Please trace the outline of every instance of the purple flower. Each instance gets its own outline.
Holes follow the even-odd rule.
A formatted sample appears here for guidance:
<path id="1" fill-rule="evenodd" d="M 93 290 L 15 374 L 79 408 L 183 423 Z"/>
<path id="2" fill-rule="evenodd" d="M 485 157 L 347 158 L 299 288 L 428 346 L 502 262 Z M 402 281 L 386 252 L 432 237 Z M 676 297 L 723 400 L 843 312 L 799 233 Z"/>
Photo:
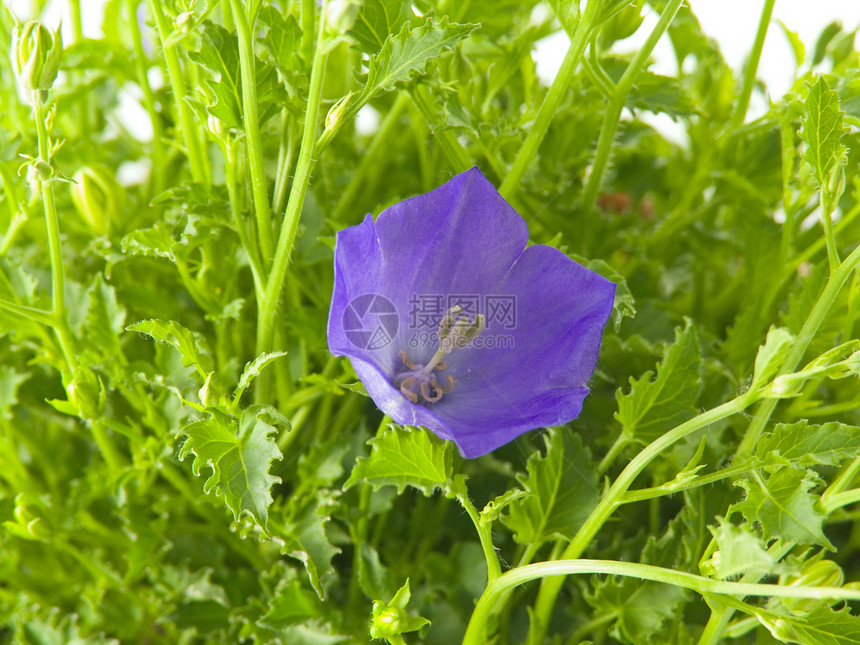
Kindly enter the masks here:
<path id="1" fill-rule="evenodd" d="M 455 443 L 465 457 L 484 455 L 530 429 L 564 423 L 579 415 L 596 364 L 602 331 L 612 310 L 615 286 L 550 246 L 536 245 L 526 248 L 528 233 L 526 223 L 475 167 L 429 193 L 405 200 L 387 209 L 374 221 L 369 214 L 361 224 L 339 232 L 335 252 L 335 280 L 328 326 L 328 343 L 333 354 L 347 356 L 377 406 L 399 424 L 424 426 Z"/>

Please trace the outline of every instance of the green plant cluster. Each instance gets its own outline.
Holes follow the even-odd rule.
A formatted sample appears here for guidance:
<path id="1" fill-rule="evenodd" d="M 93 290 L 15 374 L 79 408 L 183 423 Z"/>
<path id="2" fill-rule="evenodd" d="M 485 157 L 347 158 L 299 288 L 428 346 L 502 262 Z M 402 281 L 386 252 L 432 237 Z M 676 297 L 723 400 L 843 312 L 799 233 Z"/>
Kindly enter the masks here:
<path id="1" fill-rule="evenodd" d="M 82 36 L 91 4 L 68 0 L 70 38 L 39 22 L 46 2 L 34 0 L 26 17 L 0 4 L 0 92 L 0 643 L 259 644 L 411 643 L 579 644 L 860 643 L 860 272 L 860 61 L 853 32 L 834 22 L 812 44 L 770 26 L 775 0 L 766 0 L 745 68 L 733 70 L 682 0 L 106 0 L 99 40 Z M 469 461 L 425 429 L 396 427 L 376 409 L 347 361 L 328 354 L 326 335 L 335 233 L 405 198 L 428 191 L 476 164 L 527 221 L 532 241 L 556 247 L 618 284 L 617 301 L 583 413 L 566 426 L 531 432 L 488 456 Z M 766 37 L 787 37 L 797 62 L 794 87 L 769 103 L 755 72 Z M 571 44 L 551 85 L 540 82 L 532 55 L 538 40 L 565 30 Z M 661 37 L 670 43 L 679 71 L 671 77 L 651 72 L 653 49 Z M 675 121 L 681 143 L 655 128 L 655 117 Z M 639 31 L 641 47 L 631 52 L 627 37 Z"/>

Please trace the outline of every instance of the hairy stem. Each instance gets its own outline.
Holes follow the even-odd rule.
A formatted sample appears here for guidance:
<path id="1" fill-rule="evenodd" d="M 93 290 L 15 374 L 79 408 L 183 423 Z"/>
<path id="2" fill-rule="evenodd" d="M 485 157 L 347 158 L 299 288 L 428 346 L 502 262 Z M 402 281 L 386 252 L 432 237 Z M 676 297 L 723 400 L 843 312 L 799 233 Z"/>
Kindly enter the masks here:
<path id="1" fill-rule="evenodd" d="M 739 127 L 744 121 L 753 89 L 763 47 L 775 4 L 775 0 L 765 0 L 752 50 L 744 70 L 744 75 L 742 89 L 732 116 L 732 126 Z"/>
<path id="2" fill-rule="evenodd" d="M 511 168 L 499 189 L 501 196 L 508 198 L 516 191 L 528 167 L 534 159 L 560 104 L 572 81 L 592 30 L 601 2 L 588 2 L 574 34 L 573 39 L 559 71 L 540 107 L 534 122 Z"/>
<path id="3" fill-rule="evenodd" d="M 237 31 L 239 47 L 242 95 L 243 123 L 247 145 L 248 160 L 257 225 L 257 231 L 263 267 L 267 267 L 271 258 L 273 246 L 272 240 L 273 236 L 270 203 L 267 189 L 257 106 L 257 96 L 254 45 L 252 30 L 244 11 L 240 0 L 230 0 L 233 13 L 233 18 Z"/>
<path id="4" fill-rule="evenodd" d="M 302 140 L 295 173 L 274 260 L 263 297 L 258 306 L 257 355 L 272 350 L 275 319 L 290 261 L 291 253 L 298 228 L 301 212 L 309 182 L 310 174 L 314 164 L 314 150 L 325 67 L 325 54 L 322 45 L 324 21 L 320 21 L 317 45 L 315 49 Z M 257 401 L 269 400 L 271 393 L 271 379 L 264 373 L 258 380 Z M 325 1 L 321 10 L 325 11 Z"/>
<path id="5" fill-rule="evenodd" d="M 204 154 L 204 147 L 199 138 L 190 107 L 185 100 L 186 92 L 185 82 L 178 53 L 175 45 L 166 43 L 167 38 L 172 31 L 164 13 L 161 0 L 148 0 L 163 47 L 163 51 L 168 70 L 168 74 L 180 123 L 193 178 L 197 182 L 208 186 L 210 182 L 209 174 L 205 171 Z"/>

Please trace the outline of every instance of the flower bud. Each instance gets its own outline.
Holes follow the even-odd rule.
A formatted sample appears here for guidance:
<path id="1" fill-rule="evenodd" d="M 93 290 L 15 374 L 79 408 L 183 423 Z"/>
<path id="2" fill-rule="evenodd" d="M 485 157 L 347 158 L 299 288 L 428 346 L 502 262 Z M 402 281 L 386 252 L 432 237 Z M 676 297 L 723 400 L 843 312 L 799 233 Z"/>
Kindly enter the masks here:
<path id="1" fill-rule="evenodd" d="M 75 182 L 72 186 L 71 193 L 72 199 L 80 215 L 96 235 L 106 235 L 110 228 L 111 217 L 116 215 L 124 197 L 122 188 L 116 181 L 110 171 L 102 167 L 84 167 L 77 171 L 73 178 Z"/>
<path id="2" fill-rule="evenodd" d="M 40 22 L 32 21 L 24 25 L 16 25 L 13 32 L 10 56 L 14 73 L 20 86 L 26 91 L 50 90 L 58 72 L 63 46 L 60 30 L 53 32 Z"/>
<path id="3" fill-rule="evenodd" d="M 784 582 L 787 586 L 804 587 L 841 587 L 844 581 L 844 575 L 840 565 L 830 560 L 820 560 L 804 567 L 799 576 L 789 576 Z M 813 610 L 820 601 L 812 599 L 784 598 L 781 603 L 796 613 L 804 613 Z"/>
<path id="4" fill-rule="evenodd" d="M 374 603 L 373 615 L 370 630 L 371 637 L 377 639 L 384 639 L 398 635 L 402 632 L 402 624 L 407 617 L 405 610 L 394 607 L 386 607 L 381 603 Z"/>
<path id="5" fill-rule="evenodd" d="M 361 3 L 355 0 L 330 0 L 326 6 L 326 24 L 334 31 L 341 34 L 344 34 L 352 29 L 355 24 L 360 8 Z"/>
<path id="6" fill-rule="evenodd" d="M 179 33 L 186 34 L 190 31 L 194 23 L 194 13 L 191 11 L 184 11 L 177 16 L 173 24 L 175 31 Z"/>

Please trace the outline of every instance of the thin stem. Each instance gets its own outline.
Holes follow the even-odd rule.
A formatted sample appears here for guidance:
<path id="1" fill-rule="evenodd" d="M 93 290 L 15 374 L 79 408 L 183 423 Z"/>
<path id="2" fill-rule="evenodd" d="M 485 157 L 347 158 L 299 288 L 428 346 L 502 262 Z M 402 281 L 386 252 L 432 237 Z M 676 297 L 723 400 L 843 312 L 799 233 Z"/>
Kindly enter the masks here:
<path id="1" fill-rule="evenodd" d="M 582 202 L 583 212 L 588 213 L 592 211 L 612 149 L 622 110 L 638 75 L 645 66 L 652 51 L 671 23 L 683 0 L 670 0 L 662 12 L 657 24 L 624 72 L 616 87 L 605 111 L 597 146 L 596 152 L 583 193 Z"/>
<path id="2" fill-rule="evenodd" d="M 839 266 L 832 274 L 826 286 L 802 328 L 796 337 L 791 351 L 782 365 L 779 374 L 785 374 L 794 370 L 802 359 L 807 349 L 845 282 L 860 263 L 860 246 L 858 246 Z M 745 458 L 751 455 L 757 440 L 767 424 L 779 400 L 774 398 L 762 401 L 736 452 L 736 458 Z"/>
<path id="3" fill-rule="evenodd" d="M 64 267 L 59 225 L 54 196 L 53 185 L 50 180 L 40 181 L 47 229 L 52 280 L 52 314 L 59 343 L 73 376 L 77 376 L 78 368 L 77 357 L 68 321 L 65 300 L 65 290 Z M 34 118 L 36 123 L 40 160 L 50 163 L 50 147 L 46 124 L 44 100 L 44 92 L 36 91 L 33 95 Z"/>
<path id="4" fill-rule="evenodd" d="M 290 261 L 291 252 L 298 228 L 301 212 L 308 186 L 310 174 L 314 164 L 314 149 L 326 58 L 322 44 L 324 29 L 324 21 L 320 21 L 317 45 L 315 49 L 308 100 L 303 133 L 299 156 L 275 256 L 262 301 L 258 304 L 257 354 L 272 350 L 275 319 Z M 261 401 L 270 399 L 271 380 L 265 373 L 258 379 L 257 400 Z M 321 9 L 325 10 L 325 0 Z"/>
<path id="5" fill-rule="evenodd" d="M 256 293 L 258 301 L 263 295 L 264 272 L 258 252 L 242 218 L 241 213 L 237 187 L 237 161 L 234 141 L 228 141 L 225 145 L 225 181 L 228 193 L 233 220 L 241 243 L 249 258 Z"/>
<path id="6" fill-rule="evenodd" d="M 266 267 L 272 255 L 273 245 L 272 239 L 273 233 L 269 198 L 267 189 L 257 106 L 257 95 L 255 65 L 254 44 L 251 27 L 245 14 L 240 0 L 230 0 L 238 37 L 242 91 L 243 123 L 247 142 L 248 160 L 257 225 L 257 231 L 263 266 Z"/>
<path id="7" fill-rule="evenodd" d="M 409 94 L 401 92 L 381 123 L 368 149 L 361 155 L 361 159 L 346 189 L 341 196 L 332 212 L 331 217 L 335 222 L 339 221 L 348 209 L 354 207 L 360 191 L 365 185 L 367 173 L 370 168 L 378 166 L 380 157 L 385 154 L 387 145 L 391 137 L 396 132 L 401 115 L 409 103 Z"/>
<path id="8" fill-rule="evenodd" d="M 608 469 L 619 455 L 630 443 L 629 438 L 622 432 L 616 439 L 610 449 L 601 461 L 598 467 L 598 475 L 603 475 Z"/>
<path id="9" fill-rule="evenodd" d="M 507 572 L 494 581 L 490 583 L 478 602 L 464 637 L 463 645 L 478 645 L 486 642 L 484 632 L 487 620 L 492 614 L 497 601 L 516 586 L 538 579 L 572 575 L 617 575 L 673 585 L 691 590 L 703 595 L 750 596 L 814 599 L 823 600 L 860 600 L 860 590 L 832 587 L 814 587 L 748 583 L 717 580 L 680 571 L 649 565 L 605 560 L 566 559 L 555 561 L 538 563 L 517 568 Z"/>
<path id="10" fill-rule="evenodd" d="M 775 4 L 775 0 L 765 0 L 752 50 L 744 70 L 744 78 L 741 92 L 732 117 L 732 126 L 739 127 L 744 121 L 750 100 L 763 47 Z"/>
<path id="11" fill-rule="evenodd" d="M 819 190 L 822 219 L 824 230 L 824 236 L 827 252 L 829 266 L 831 275 L 835 272 L 840 263 L 832 219 L 832 213 L 834 209 L 834 205 L 826 189 L 823 185 Z"/>
<path id="12" fill-rule="evenodd" d="M 74 38 L 74 42 L 80 42 L 83 38 L 83 31 L 81 5 L 81 0 L 70 0 L 69 5 L 71 17 L 72 31 Z M 79 98 L 79 125 L 81 132 L 82 138 L 88 138 L 90 133 L 88 92 L 82 92 Z"/>
<path id="13" fill-rule="evenodd" d="M 283 212 L 285 206 L 290 172 L 293 165 L 295 149 L 293 131 L 293 116 L 285 109 L 282 116 L 281 138 L 279 150 L 278 171 L 273 193 L 273 212 L 277 215 Z"/>
<path id="14" fill-rule="evenodd" d="M 154 189 L 156 193 L 160 192 L 164 186 L 165 174 L 167 168 L 164 141 L 164 133 L 161 117 L 156 108 L 156 101 L 147 74 L 148 69 L 146 52 L 143 47 L 141 32 L 137 17 L 138 0 L 127 0 L 127 6 L 129 13 L 129 27 L 131 31 L 134 54 L 134 59 L 138 85 L 143 93 L 143 100 L 144 106 L 149 116 L 153 132 L 152 166 L 154 178 Z"/>
<path id="15" fill-rule="evenodd" d="M 456 497 L 467 513 L 472 521 L 477 531 L 487 565 L 488 583 L 490 583 L 498 578 L 501 574 L 499 559 L 492 541 L 491 525 L 483 520 L 467 495 L 463 494 L 457 494 Z"/>
<path id="16" fill-rule="evenodd" d="M 820 505 L 821 510 L 827 515 L 844 506 L 860 502 L 860 489 L 854 489 L 829 496 L 827 500 L 822 499 Z"/>
<path id="17" fill-rule="evenodd" d="M 9 203 L 9 224 L 0 244 L 0 257 L 4 256 L 11 247 L 16 236 L 27 219 L 27 214 L 20 207 L 15 190 L 14 183 L 4 163 L 0 163 L 0 181 Z"/>
<path id="18" fill-rule="evenodd" d="M 624 469 L 583 524 L 561 556 L 565 559 L 578 558 L 614 511 L 622 502 L 622 498 L 638 476 L 649 464 L 665 450 L 681 439 L 713 423 L 743 411 L 754 401 L 755 394 L 749 392 L 693 418 L 658 438 L 641 451 Z M 545 634 L 556 599 L 563 582 L 562 577 L 552 577 L 542 583 L 536 603 L 528 641 L 529 645 L 538 645 L 544 642 Z"/>
<path id="19" fill-rule="evenodd" d="M 516 191 L 528 167 L 534 159 L 560 104 L 572 81 L 593 27 L 601 2 L 587 2 L 585 11 L 578 24 L 569 48 L 559 71 L 541 105 L 534 122 L 508 174 L 505 178 L 499 190 L 503 197 L 508 198 Z"/>
<path id="20" fill-rule="evenodd" d="M 53 327 L 55 321 L 53 313 L 46 311 L 22 305 L 2 299 L 0 299 L 0 309 L 4 309 L 18 315 L 26 317 L 45 325 Z"/>
<path id="21" fill-rule="evenodd" d="M 161 0 L 148 0 L 162 44 L 170 82 L 173 93 L 176 108 L 194 181 L 209 186 L 209 175 L 205 171 L 204 155 L 203 148 L 196 129 L 190 106 L 185 100 L 186 92 L 185 82 L 178 53 L 175 45 L 166 43 L 167 38 L 172 31 L 163 11 Z"/>
<path id="22" fill-rule="evenodd" d="M 455 134 L 448 129 L 433 133 L 443 152 L 451 164 L 455 172 L 459 173 L 467 170 L 474 165 L 468 153 L 459 142 Z M 414 102 L 429 124 L 437 122 L 435 118 L 436 111 L 429 93 L 425 87 L 419 85 L 411 93 Z"/>

